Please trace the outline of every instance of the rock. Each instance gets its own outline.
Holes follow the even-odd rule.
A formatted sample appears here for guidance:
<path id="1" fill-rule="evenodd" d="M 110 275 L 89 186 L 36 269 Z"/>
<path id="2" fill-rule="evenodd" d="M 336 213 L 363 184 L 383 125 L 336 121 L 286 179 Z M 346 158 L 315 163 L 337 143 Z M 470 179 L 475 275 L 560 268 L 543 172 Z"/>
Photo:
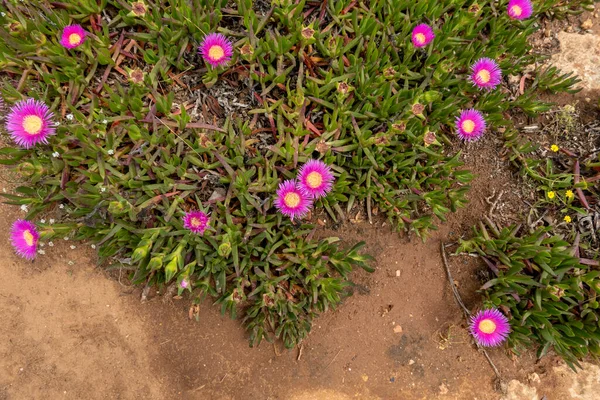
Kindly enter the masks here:
<path id="1" fill-rule="evenodd" d="M 415 361 L 411 359 L 412 360 L 409 360 L 408 364 L 409 366 L 415 364 Z"/>
<path id="2" fill-rule="evenodd" d="M 398 333 L 398 334 L 403 332 L 403 330 L 401 326 L 400 325 L 396 325 L 393 330 L 394 330 L 394 333 Z"/>
<path id="3" fill-rule="evenodd" d="M 445 395 L 449 392 L 448 387 L 444 384 L 446 383 L 442 383 L 439 387 L 440 393 L 440 395 Z"/>
<path id="4" fill-rule="evenodd" d="M 591 19 L 588 19 L 581 24 L 581 28 L 587 30 L 591 29 L 593 25 L 593 23 Z"/>
<path id="5" fill-rule="evenodd" d="M 522 383 L 517 380 L 511 380 L 508 384 L 504 384 L 502 388 L 504 394 L 500 400 L 539 400 L 540 396 L 539 396 L 535 387 L 531 387 L 526 385 Z"/>
<path id="6" fill-rule="evenodd" d="M 557 36 L 560 43 L 560 51 L 552 56 L 550 63 L 564 72 L 573 72 L 585 79 L 580 83 L 580 87 L 590 90 L 596 90 L 600 89 L 600 69 L 597 67 L 600 62 L 600 37 L 595 35 L 582 35 L 575 33 L 559 32 Z"/>
<path id="7" fill-rule="evenodd" d="M 538 374 L 534 372 L 528 376 L 528 380 L 530 384 L 536 383 L 540 383 L 541 381 L 541 380 Z"/>

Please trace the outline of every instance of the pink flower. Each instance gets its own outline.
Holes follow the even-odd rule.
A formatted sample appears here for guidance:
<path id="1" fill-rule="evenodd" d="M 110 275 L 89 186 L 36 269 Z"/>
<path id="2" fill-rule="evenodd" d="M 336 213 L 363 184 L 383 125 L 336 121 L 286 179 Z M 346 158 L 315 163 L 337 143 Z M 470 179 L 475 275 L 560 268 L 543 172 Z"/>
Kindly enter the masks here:
<path id="1" fill-rule="evenodd" d="M 458 132 L 458 136 L 465 141 L 474 141 L 479 139 L 483 134 L 486 128 L 486 123 L 484 117 L 479 111 L 472 109 L 462 111 L 460 116 L 456 120 L 456 128 Z"/>
<path id="2" fill-rule="evenodd" d="M 487 58 L 481 58 L 471 67 L 472 73 L 470 80 L 477 87 L 490 90 L 496 88 L 501 83 L 502 75 L 501 71 L 498 65 L 494 60 Z"/>
<path id="3" fill-rule="evenodd" d="M 55 129 L 52 121 L 53 115 L 48 106 L 42 102 L 32 99 L 27 99 L 17 103 L 11 108 L 6 120 L 6 129 L 16 143 L 20 146 L 28 149 L 39 143 L 48 144 L 48 137 L 55 134 Z"/>
<path id="4" fill-rule="evenodd" d="M 224 35 L 217 33 L 211 33 L 205 37 L 199 48 L 199 51 L 204 60 L 214 67 L 226 65 L 231 60 L 233 53 L 233 45 Z"/>
<path id="5" fill-rule="evenodd" d="M 28 260 L 32 260 L 36 257 L 37 245 L 39 238 L 39 234 L 35 226 L 32 222 L 25 220 L 18 220 L 13 223 L 10 233 L 10 237 L 11 243 L 18 255 Z"/>
<path id="6" fill-rule="evenodd" d="M 66 26 L 63 30 L 60 42 L 62 46 L 68 49 L 72 49 L 77 47 L 84 43 L 87 33 L 80 25 L 76 24 L 72 25 Z"/>
<path id="7" fill-rule="evenodd" d="M 494 347 L 503 343 L 506 339 L 511 330 L 508 320 L 501 312 L 496 309 L 486 309 L 488 310 L 479 311 L 475 316 L 471 317 L 470 327 L 470 331 L 479 345 L 486 347 Z"/>
<path id="8" fill-rule="evenodd" d="M 184 228 L 188 229 L 194 233 L 203 234 L 208 227 L 209 218 L 207 214 L 202 211 L 196 210 L 198 211 L 191 211 L 187 213 L 184 217 Z"/>
<path id="9" fill-rule="evenodd" d="M 415 47 L 420 48 L 424 47 L 430 43 L 435 37 L 435 35 L 432 28 L 426 24 L 420 24 L 413 29 L 412 36 L 412 42 Z"/>
<path id="10" fill-rule="evenodd" d="M 326 196 L 331 190 L 333 186 L 334 177 L 330 167 L 322 161 L 316 160 L 310 160 L 301 167 L 298 176 L 298 185 L 301 191 L 309 198 L 318 198 Z"/>
<path id="11" fill-rule="evenodd" d="M 510 0 L 507 8 L 508 14 L 511 19 L 523 20 L 529 18 L 533 13 L 533 3 L 529 0 Z"/>
<path id="12" fill-rule="evenodd" d="M 312 206 L 312 200 L 304 194 L 302 190 L 298 187 L 299 185 L 293 180 L 287 180 L 280 184 L 276 194 L 275 207 L 283 214 L 290 217 L 291 219 L 304 217 Z"/>

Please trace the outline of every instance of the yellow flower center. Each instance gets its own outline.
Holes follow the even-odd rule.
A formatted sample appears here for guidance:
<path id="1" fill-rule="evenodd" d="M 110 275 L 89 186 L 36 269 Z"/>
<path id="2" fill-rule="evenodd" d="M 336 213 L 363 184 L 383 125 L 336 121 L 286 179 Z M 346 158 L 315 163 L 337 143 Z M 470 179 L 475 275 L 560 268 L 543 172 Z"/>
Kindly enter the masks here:
<path id="1" fill-rule="evenodd" d="M 321 186 L 323 181 L 323 178 L 321 174 L 315 171 L 310 173 L 309 173 L 306 179 L 307 184 L 310 188 L 315 189 Z"/>
<path id="2" fill-rule="evenodd" d="M 29 230 L 25 230 L 23 233 L 23 238 L 28 246 L 33 246 L 34 244 L 34 237 L 30 231 Z"/>
<path id="3" fill-rule="evenodd" d="M 36 135 L 41 131 L 43 126 L 43 122 L 41 118 L 35 115 L 28 115 L 23 119 L 22 126 L 25 132 L 31 135 Z"/>
<path id="4" fill-rule="evenodd" d="M 477 74 L 478 79 L 483 83 L 488 83 L 490 80 L 491 76 L 489 71 L 484 69 L 480 71 Z"/>
<path id="5" fill-rule="evenodd" d="M 462 126 L 463 130 L 467 133 L 471 133 L 474 131 L 475 127 L 475 123 L 471 120 L 465 120 L 462 124 Z"/>
<path id="6" fill-rule="evenodd" d="M 479 330 L 487 334 L 491 334 L 495 332 L 497 326 L 496 325 L 492 320 L 488 319 L 483 319 L 479 324 Z"/>
<path id="7" fill-rule="evenodd" d="M 415 36 L 417 43 L 421 44 L 425 43 L 426 39 L 425 35 L 422 33 L 417 33 Z"/>
<path id="8" fill-rule="evenodd" d="M 198 218 L 194 217 L 192 217 L 190 222 L 191 226 L 195 228 L 197 228 L 201 226 L 201 222 Z"/>
<path id="9" fill-rule="evenodd" d="M 82 36 L 76 33 L 73 33 L 69 35 L 68 40 L 69 44 L 73 46 L 77 45 L 81 42 Z"/>
<path id="10" fill-rule="evenodd" d="M 520 16 L 522 13 L 522 8 L 520 6 L 516 5 L 512 7 L 512 13 L 516 16 Z"/>
<path id="11" fill-rule="evenodd" d="M 297 207 L 300 203 L 301 199 L 299 195 L 294 192 L 290 192 L 285 195 L 284 200 L 285 203 L 288 207 L 293 208 Z"/>
<path id="12" fill-rule="evenodd" d="M 221 46 L 217 45 L 214 45 L 210 47 L 208 54 L 209 58 L 213 59 L 214 60 L 218 60 L 224 57 L 224 50 Z"/>

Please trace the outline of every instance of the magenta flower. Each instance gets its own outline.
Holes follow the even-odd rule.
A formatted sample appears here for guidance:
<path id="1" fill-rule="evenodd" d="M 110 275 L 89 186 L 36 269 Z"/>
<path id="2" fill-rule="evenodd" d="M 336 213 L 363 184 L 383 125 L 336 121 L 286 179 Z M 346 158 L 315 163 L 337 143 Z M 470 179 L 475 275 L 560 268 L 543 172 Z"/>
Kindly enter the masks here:
<path id="1" fill-rule="evenodd" d="M 6 129 L 16 143 L 22 147 L 28 149 L 39 143 L 47 144 L 49 135 L 55 135 L 55 129 L 52 121 L 53 115 L 48 106 L 42 102 L 32 99 L 27 99 L 14 104 L 6 118 Z"/>
<path id="2" fill-rule="evenodd" d="M 205 37 L 199 48 L 199 51 L 204 60 L 214 67 L 226 65 L 231 60 L 233 53 L 233 45 L 224 35 L 217 33 L 211 33 Z"/>
<path id="3" fill-rule="evenodd" d="M 188 279 L 189 278 L 185 278 L 183 279 L 182 279 L 179 285 L 181 289 L 185 289 L 189 287 L 190 283 Z"/>
<path id="4" fill-rule="evenodd" d="M 286 180 L 280 184 L 276 194 L 275 207 L 283 214 L 290 217 L 291 219 L 304 217 L 312 206 L 312 200 L 298 187 L 299 185 L 293 180 Z"/>
<path id="5" fill-rule="evenodd" d="M 477 87 L 490 90 L 496 88 L 501 83 L 502 75 L 501 70 L 498 65 L 494 60 L 487 58 L 481 58 L 471 67 L 472 73 L 470 80 Z"/>
<path id="6" fill-rule="evenodd" d="M 326 196 L 332 189 L 334 180 L 334 177 L 330 167 L 322 161 L 316 160 L 310 160 L 301 167 L 298 174 L 298 186 L 305 195 L 310 198 L 318 198 Z"/>
<path id="7" fill-rule="evenodd" d="M 466 141 L 476 141 L 481 137 L 486 129 L 486 123 L 484 117 L 479 111 L 472 109 L 462 111 L 460 116 L 456 120 L 456 127 L 460 138 Z"/>
<path id="8" fill-rule="evenodd" d="M 496 309 L 489 309 L 480 311 L 474 316 L 472 316 L 469 328 L 471 333 L 479 345 L 486 347 L 494 347 L 499 345 L 504 342 L 511 331 L 510 325 L 507 318 L 502 313 Z"/>
<path id="9" fill-rule="evenodd" d="M 533 13 L 533 3 L 529 0 L 510 0 L 507 8 L 508 14 L 511 19 L 523 20 L 529 18 Z"/>
<path id="10" fill-rule="evenodd" d="M 32 260 L 36 257 L 37 245 L 39 238 L 39 234 L 35 226 L 32 222 L 25 220 L 18 220 L 13 223 L 10 233 L 10 237 L 11 243 L 18 255 L 28 260 Z"/>
<path id="11" fill-rule="evenodd" d="M 68 49 L 72 49 L 77 47 L 84 43 L 87 33 L 80 25 L 76 24 L 77 25 L 72 25 L 66 26 L 63 30 L 60 42 L 62 46 Z"/>
<path id="12" fill-rule="evenodd" d="M 194 233 L 203 234 L 208 227 L 209 218 L 207 214 L 202 211 L 197 210 L 195 211 L 191 211 L 185 214 L 184 219 L 184 228 L 188 229 Z"/>
<path id="13" fill-rule="evenodd" d="M 435 37 L 434 31 L 431 27 L 426 24 L 420 24 L 413 29 L 412 36 L 412 42 L 415 47 L 420 48 L 424 47 L 430 43 Z"/>

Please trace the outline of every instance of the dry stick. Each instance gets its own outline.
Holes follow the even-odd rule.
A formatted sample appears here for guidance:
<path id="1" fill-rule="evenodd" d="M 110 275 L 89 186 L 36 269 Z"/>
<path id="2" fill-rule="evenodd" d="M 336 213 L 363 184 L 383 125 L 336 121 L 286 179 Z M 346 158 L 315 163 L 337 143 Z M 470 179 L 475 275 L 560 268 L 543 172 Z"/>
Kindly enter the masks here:
<path id="1" fill-rule="evenodd" d="M 468 323 L 469 322 L 470 316 L 470 311 L 466 307 L 463 302 L 454 283 L 449 267 L 445 250 L 444 243 L 440 242 L 441 253 L 447 277 L 453 292 L 456 301 L 462 309 L 462 310 Z M 483 353 L 498 379 L 501 379 L 500 373 L 484 348 L 482 347 L 476 342 L 478 349 Z"/>

